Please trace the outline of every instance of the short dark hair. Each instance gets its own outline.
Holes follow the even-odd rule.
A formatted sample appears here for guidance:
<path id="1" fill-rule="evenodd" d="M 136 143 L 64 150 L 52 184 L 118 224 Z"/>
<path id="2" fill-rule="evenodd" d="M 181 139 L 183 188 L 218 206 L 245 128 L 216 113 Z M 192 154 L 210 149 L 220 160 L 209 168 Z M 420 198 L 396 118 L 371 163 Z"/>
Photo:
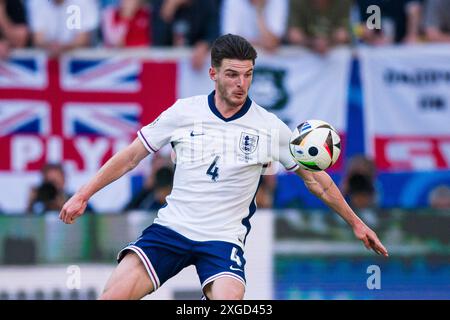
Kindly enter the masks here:
<path id="1" fill-rule="evenodd" d="M 231 34 L 227 34 L 222 36 L 221 36 L 215 40 L 212 46 L 211 53 L 211 65 L 216 68 L 220 67 L 223 59 L 251 60 L 252 60 L 254 66 L 257 57 L 257 53 L 254 47 L 244 38 L 240 36 Z"/>

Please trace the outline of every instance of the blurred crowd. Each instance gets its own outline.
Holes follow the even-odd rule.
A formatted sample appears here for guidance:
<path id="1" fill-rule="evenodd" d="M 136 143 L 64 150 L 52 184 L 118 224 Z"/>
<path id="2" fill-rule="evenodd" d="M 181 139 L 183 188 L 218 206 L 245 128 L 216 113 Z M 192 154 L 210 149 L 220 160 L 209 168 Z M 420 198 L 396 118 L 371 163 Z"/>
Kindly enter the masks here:
<path id="1" fill-rule="evenodd" d="M 337 45 L 352 45 L 363 43 L 369 45 L 408 44 L 422 42 L 450 42 L 450 0 L 445 0 L 0 0 L 0 58 L 6 58 L 12 48 L 35 47 L 46 49 L 49 55 L 55 56 L 72 49 L 87 47 L 105 47 L 112 48 L 165 46 L 176 47 L 187 46 L 193 48 L 192 65 L 199 69 L 207 59 L 209 46 L 220 34 L 232 33 L 247 37 L 254 45 L 269 51 L 274 51 L 281 45 L 303 46 L 322 54 Z"/>

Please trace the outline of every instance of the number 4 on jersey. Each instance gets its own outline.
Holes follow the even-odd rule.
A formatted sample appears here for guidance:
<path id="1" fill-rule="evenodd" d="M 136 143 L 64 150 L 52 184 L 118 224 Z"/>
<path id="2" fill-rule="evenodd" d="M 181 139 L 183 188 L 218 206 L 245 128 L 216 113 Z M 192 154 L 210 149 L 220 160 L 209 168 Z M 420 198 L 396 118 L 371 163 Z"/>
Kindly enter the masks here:
<path id="1" fill-rule="evenodd" d="M 217 163 L 220 157 L 218 156 L 216 156 L 214 160 L 208 169 L 206 173 L 208 175 L 212 177 L 210 178 L 214 181 L 217 181 L 218 176 L 219 176 L 218 172 L 219 170 L 219 166 L 218 168 Z"/>

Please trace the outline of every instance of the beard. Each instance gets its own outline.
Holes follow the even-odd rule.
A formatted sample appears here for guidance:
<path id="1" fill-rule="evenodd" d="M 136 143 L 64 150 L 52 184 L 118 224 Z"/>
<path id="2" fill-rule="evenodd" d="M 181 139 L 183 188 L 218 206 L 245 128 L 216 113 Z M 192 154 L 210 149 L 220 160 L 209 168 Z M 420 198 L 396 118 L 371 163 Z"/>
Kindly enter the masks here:
<path id="1" fill-rule="evenodd" d="M 232 93 L 229 94 L 224 86 L 219 83 L 218 84 L 218 93 L 221 99 L 226 102 L 226 104 L 232 107 L 238 107 L 244 104 L 247 97 L 247 95 L 244 96 L 243 100 L 240 100 L 232 99 Z"/>

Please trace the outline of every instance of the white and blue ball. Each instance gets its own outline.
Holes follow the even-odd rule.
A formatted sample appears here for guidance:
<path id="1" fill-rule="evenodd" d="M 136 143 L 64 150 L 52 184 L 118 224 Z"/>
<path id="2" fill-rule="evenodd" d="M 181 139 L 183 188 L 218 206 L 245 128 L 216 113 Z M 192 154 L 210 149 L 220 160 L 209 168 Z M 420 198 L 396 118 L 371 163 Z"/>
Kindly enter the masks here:
<path id="1" fill-rule="evenodd" d="M 320 120 L 308 120 L 297 126 L 291 136 L 290 143 L 289 145 L 291 154 L 295 161 L 303 168 L 310 171 L 322 171 L 327 169 L 337 162 L 341 149 L 341 143 L 340 138 L 335 129 L 327 122 Z"/>

